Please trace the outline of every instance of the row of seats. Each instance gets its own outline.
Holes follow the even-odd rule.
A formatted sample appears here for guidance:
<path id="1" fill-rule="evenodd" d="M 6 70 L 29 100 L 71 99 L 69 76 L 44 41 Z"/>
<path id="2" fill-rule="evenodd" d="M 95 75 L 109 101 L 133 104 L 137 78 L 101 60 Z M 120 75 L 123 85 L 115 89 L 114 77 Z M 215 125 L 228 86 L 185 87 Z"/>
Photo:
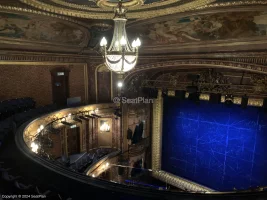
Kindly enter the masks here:
<path id="1" fill-rule="evenodd" d="M 112 152 L 112 149 L 106 148 L 98 148 L 100 149 L 93 150 L 89 153 L 81 160 L 78 161 L 80 162 L 76 162 L 74 166 L 72 164 L 72 169 L 81 173 L 83 173 L 90 165 L 103 157 Z"/>
<path id="2" fill-rule="evenodd" d="M 89 165 L 90 166 L 96 159 L 95 153 L 89 153 L 87 154 L 86 154 L 80 159 L 71 165 L 70 168 L 71 170 L 76 171 L 80 173 L 83 173 Z"/>
<path id="3" fill-rule="evenodd" d="M 97 158 L 99 159 L 108 154 L 111 153 L 112 149 L 106 148 L 99 148 L 101 149 L 97 149 L 96 152 Z"/>
<path id="4" fill-rule="evenodd" d="M 10 168 L 4 168 L 3 166 L 4 162 L 1 162 L 0 167 L 0 171 L 2 179 L 0 180 L 2 187 L 0 188 L 4 189 L 4 195 L 0 195 L 0 200 L 1 200 L 1 197 L 6 198 L 3 196 L 8 196 L 13 195 L 13 197 L 15 197 L 19 195 L 24 195 L 28 196 L 29 195 L 41 195 L 43 198 L 48 199 L 62 200 L 63 196 L 46 188 L 47 189 L 41 189 L 39 185 L 38 186 L 33 184 L 25 184 L 21 181 L 23 181 L 23 177 L 19 176 L 14 176 L 9 172 L 13 170 Z M 71 198 L 70 198 L 66 198 L 64 199 L 71 200 Z M 18 199 L 20 198 L 16 198 L 14 199 Z"/>
<path id="5" fill-rule="evenodd" d="M 15 133 L 18 127 L 27 121 L 37 116 L 57 110 L 57 105 L 53 104 L 51 105 L 50 105 L 39 107 L 35 109 L 33 109 L 16 114 L 4 120 L 0 121 L 0 148 L 8 136 L 11 132 Z"/>
<path id="6" fill-rule="evenodd" d="M 9 162 L 5 160 L 4 162 L 0 162 L 0 199 L 6 195 L 13 195 L 13 197 L 16 195 L 44 195 L 49 199 L 56 199 L 60 200 L 64 199 L 71 200 L 71 198 L 64 197 L 63 195 L 58 193 L 56 189 L 51 188 L 47 188 L 47 186 L 41 186 L 38 184 L 29 183 L 31 184 L 24 184 L 29 182 L 25 179 L 29 177 L 24 178 L 15 172 L 14 169 L 9 168 L 5 168 L 4 165 L 8 165 L 12 167 L 14 166 Z M 14 140 L 13 136 L 17 128 L 25 122 L 33 118 L 46 113 L 53 112 L 59 108 L 54 104 L 52 105 L 43 106 L 35 109 L 29 109 L 20 113 L 14 114 L 13 116 L 9 117 L 4 120 L 0 121 L 0 146 L 0 150 L 4 150 L 2 145 L 1 149 L 1 144 L 6 144 L 6 149 L 12 140 L 10 139 Z M 13 199 L 19 199 L 18 197 Z M 14 162 L 16 161 L 11 161 Z"/>
<path id="7" fill-rule="evenodd" d="M 0 120 L 3 120 L 17 113 L 23 112 L 31 109 L 35 108 L 36 103 L 32 98 L 28 97 L 26 98 L 22 98 L 6 100 L 0 102 Z"/>

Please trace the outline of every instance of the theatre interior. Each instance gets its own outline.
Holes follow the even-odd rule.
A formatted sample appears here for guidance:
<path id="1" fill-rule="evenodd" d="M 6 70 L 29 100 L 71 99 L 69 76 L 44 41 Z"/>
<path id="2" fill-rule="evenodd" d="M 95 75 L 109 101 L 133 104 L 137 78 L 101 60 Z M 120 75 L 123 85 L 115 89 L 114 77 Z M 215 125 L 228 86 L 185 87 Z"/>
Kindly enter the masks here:
<path id="1" fill-rule="evenodd" d="M 41 199 L 64 200 L 108 199 L 125 200 L 267 200 L 267 0 L 0 0 L 0 199 Z"/>

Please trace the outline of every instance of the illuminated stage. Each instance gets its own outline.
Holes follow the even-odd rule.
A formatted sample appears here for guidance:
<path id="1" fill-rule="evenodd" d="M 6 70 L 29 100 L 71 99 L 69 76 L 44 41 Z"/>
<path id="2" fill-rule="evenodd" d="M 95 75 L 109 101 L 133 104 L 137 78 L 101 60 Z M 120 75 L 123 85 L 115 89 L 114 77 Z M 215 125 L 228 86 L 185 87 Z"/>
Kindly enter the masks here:
<path id="1" fill-rule="evenodd" d="M 267 115 L 262 109 L 255 107 L 249 107 L 242 109 L 239 104 L 228 107 L 223 104 L 211 104 L 207 101 L 201 101 L 199 106 L 194 101 L 184 100 L 179 101 L 174 97 L 159 97 L 154 108 L 154 122 L 153 127 L 156 134 L 153 140 L 153 153 L 155 157 L 152 162 L 154 169 L 161 170 L 161 173 L 154 173 L 155 177 L 165 180 L 171 184 L 189 191 L 203 191 L 207 192 L 220 191 L 248 190 L 252 188 L 267 186 L 267 155 L 265 154 L 267 147 Z"/>

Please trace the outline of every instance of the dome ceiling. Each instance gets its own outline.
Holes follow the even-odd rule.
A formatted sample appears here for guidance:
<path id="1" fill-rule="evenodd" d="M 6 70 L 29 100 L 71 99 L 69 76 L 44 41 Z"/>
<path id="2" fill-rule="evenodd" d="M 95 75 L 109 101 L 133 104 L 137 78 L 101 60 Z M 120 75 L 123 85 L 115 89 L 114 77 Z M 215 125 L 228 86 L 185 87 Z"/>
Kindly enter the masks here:
<path id="1" fill-rule="evenodd" d="M 186 11 L 199 10 L 211 7 L 219 7 L 240 6 L 254 4 L 267 5 L 267 1 L 244 1 L 222 0 L 123 0 L 123 3 L 128 9 L 127 17 L 130 19 L 143 19 L 156 17 L 179 13 L 185 12 Z M 113 13 L 113 9 L 117 4 L 119 0 L 18 0 L 25 4 L 41 10 L 53 13 L 58 14 L 86 19 L 112 19 L 114 15 Z"/>
<path id="2" fill-rule="evenodd" d="M 134 38 L 139 37 L 142 43 L 140 54 L 157 54 L 199 52 L 203 52 L 249 50 L 257 50 L 266 49 L 267 41 L 267 0 L 240 0 L 236 1 L 232 0 L 123 0 L 124 5 L 128 8 L 127 34 L 130 41 Z M 97 50 L 101 39 L 104 35 L 111 42 L 113 28 L 113 20 L 114 14 L 113 9 L 117 6 L 118 0 L 0 0 L 0 44 L 10 45 L 5 48 L 13 48 L 15 43 L 26 49 L 25 44 L 30 50 L 38 44 L 42 44 L 39 49 L 43 49 L 45 45 L 49 46 L 46 49 L 55 51 L 48 45 L 55 44 L 63 48 L 58 47 L 59 51 L 76 51 L 76 49 L 64 47 L 68 46 L 77 47 L 79 53 L 81 47 L 86 49 Z"/>

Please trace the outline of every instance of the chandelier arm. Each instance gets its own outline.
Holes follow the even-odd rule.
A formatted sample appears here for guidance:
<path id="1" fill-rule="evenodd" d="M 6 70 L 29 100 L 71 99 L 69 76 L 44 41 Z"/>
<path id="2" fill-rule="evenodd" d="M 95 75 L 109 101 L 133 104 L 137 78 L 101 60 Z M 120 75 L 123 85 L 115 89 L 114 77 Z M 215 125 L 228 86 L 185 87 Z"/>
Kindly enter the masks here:
<path id="1" fill-rule="evenodd" d="M 103 58 L 106 59 L 106 45 L 102 47 L 104 50 Z"/>
<path id="2" fill-rule="evenodd" d="M 122 65 L 121 72 L 123 72 L 124 68 L 124 59 L 126 62 L 125 57 L 125 48 L 123 45 L 122 50 Z"/>

